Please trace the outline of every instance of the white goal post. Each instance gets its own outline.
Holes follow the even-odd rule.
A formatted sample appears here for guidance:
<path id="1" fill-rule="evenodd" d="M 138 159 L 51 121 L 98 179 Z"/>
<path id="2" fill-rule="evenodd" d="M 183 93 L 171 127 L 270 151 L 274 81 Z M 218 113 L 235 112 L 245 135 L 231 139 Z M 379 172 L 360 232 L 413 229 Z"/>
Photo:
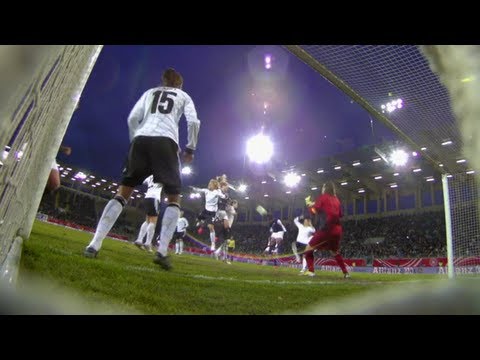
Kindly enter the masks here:
<path id="1" fill-rule="evenodd" d="M 15 283 L 22 246 L 22 242 L 30 236 L 33 224 L 52 166 L 73 113 L 77 105 L 88 78 L 103 46 L 99 45 L 40 45 L 36 46 L 0 46 L 0 82 L 2 86 L 0 92 L 0 148 L 3 153 L 0 165 L 0 279 L 10 283 Z"/>

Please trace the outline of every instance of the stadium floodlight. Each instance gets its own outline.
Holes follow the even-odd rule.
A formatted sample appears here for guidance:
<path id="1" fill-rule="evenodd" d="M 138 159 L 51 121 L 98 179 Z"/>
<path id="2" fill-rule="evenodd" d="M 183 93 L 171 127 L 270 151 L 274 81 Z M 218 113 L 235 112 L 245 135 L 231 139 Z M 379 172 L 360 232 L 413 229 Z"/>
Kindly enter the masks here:
<path id="1" fill-rule="evenodd" d="M 267 54 L 268 55 L 265 55 L 264 59 L 265 67 L 267 70 L 271 69 L 272 65 L 272 59 L 271 55 Z"/>
<path id="2" fill-rule="evenodd" d="M 385 104 L 383 104 L 381 105 L 382 113 L 385 113 L 385 111 L 389 113 L 391 113 L 396 110 L 399 109 L 403 108 L 404 104 L 403 105 L 403 100 L 400 98 L 391 101 Z"/>
<path id="3" fill-rule="evenodd" d="M 365 190 L 364 189 L 360 189 L 359 188 L 358 193 L 365 193 Z"/>
<path id="4" fill-rule="evenodd" d="M 247 196 L 243 199 L 248 200 L 250 198 Z"/>
<path id="5" fill-rule="evenodd" d="M 420 168 L 415 168 L 417 169 L 413 169 L 413 172 L 420 172 L 423 170 Z"/>
<path id="6" fill-rule="evenodd" d="M 360 161 L 357 161 L 351 164 L 355 167 L 361 165 Z"/>
<path id="7" fill-rule="evenodd" d="M 390 185 L 390 188 L 396 188 L 399 186 L 395 183 L 394 183 Z"/>
<path id="8" fill-rule="evenodd" d="M 261 182 L 262 184 L 266 184 L 268 182 L 266 180 L 262 180 Z"/>
<path id="9" fill-rule="evenodd" d="M 74 175 L 75 178 L 79 180 L 85 180 L 87 177 L 87 175 L 82 172 L 78 172 L 78 173 Z"/>
<path id="10" fill-rule="evenodd" d="M 260 133 L 250 138 L 247 142 L 246 149 L 247 155 L 250 160 L 258 164 L 263 164 L 269 161 L 273 155 L 274 148 L 272 142 L 269 137 L 263 134 L 264 133 Z"/>
<path id="11" fill-rule="evenodd" d="M 426 151 L 427 149 L 427 147 L 422 147 L 421 149 L 422 151 Z"/>
<path id="12" fill-rule="evenodd" d="M 455 162 L 459 163 L 465 163 L 466 161 L 466 159 L 460 159 Z"/>
<path id="13" fill-rule="evenodd" d="M 379 176 L 375 176 L 374 179 L 377 180 L 382 179 L 382 177 L 380 174 Z"/>
<path id="14" fill-rule="evenodd" d="M 390 162 L 395 166 L 404 166 L 407 162 L 409 157 L 408 153 L 401 149 L 393 150 L 390 156 Z"/>
<path id="15" fill-rule="evenodd" d="M 470 171 L 466 171 L 466 174 L 475 174 L 475 171 L 473 170 L 468 170 Z"/>
<path id="16" fill-rule="evenodd" d="M 247 189 L 247 185 L 245 184 L 240 184 L 238 187 L 238 191 L 241 192 L 245 192 Z"/>
<path id="17" fill-rule="evenodd" d="M 187 166 L 184 166 L 181 171 L 182 174 L 185 175 L 189 175 L 193 172 L 192 171 L 191 167 Z"/>
<path id="18" fill-rule="evenodd" d="M 289 173 L 285 176 L 284 181 L 285 185 L 288 187 L 294 187 L 300 182 L 301 178 L 300 176 L 295 173 Z"/>
<path id="19" fill-rule="evenodd" d="M 264 194 L 264 197 L 269 197 L 269 195 L 268 194 Z"/>
<path id="20" fill-rule="evenodd" d="M 312 187 L 311 190 L 317 190 L 319 188 L 315 187 Z"/>
<path id="21" fill-rule="evenodd" d="M 441 143 L 442 146 L 447 146 L 452 144 L 454 143 L 450 140 L 448 140 Z"/>
<path id="22" fill-rule="evenodd" d="M 344 186 L 348 184 L 348 182 L 344 181 L 346 182 L 341 182 L 341 185 Z"/>
<path id="23" fill-rule="evenodd" d="M 325 171 L 323 169 L 319 169 L 318 171 L 317 169 L 317 173 L 322 173 Z"/>
<path id="24" fill-rule="evenodd" d="M 341 166 L 335 166 L 334 169 L 336 170 L 340 170 L 341 168 Z"/>

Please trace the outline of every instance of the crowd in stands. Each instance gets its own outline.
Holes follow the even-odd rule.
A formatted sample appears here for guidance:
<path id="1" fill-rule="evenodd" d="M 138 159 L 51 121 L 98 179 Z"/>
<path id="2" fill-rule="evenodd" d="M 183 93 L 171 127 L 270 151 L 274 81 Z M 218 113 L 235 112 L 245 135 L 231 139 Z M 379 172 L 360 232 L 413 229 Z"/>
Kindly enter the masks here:
<path id="1" fill-rule="evenodd" d="M 45 214 L 59 220 L 67 220 L 76 224 L 91 228 L 95 228 L 98 221 L 98 217 L 101 216 L 101 211 L 108 201 L 104 199 L 72 189 L 65 187 L 61 187 L 53 195 L 47 194 L 44 195 L 40 204 L 38 212 Z M 136 236 L 138 229 L 137 225 L 128 220 L 128 212 L 124 212 L 120 217 L 119 220 L 112 229 L 111 233 L 127 236 L 128 238 Z"/>
<path id="2" fill-rule="evenodd" d="M 360 257 L 364 258 L 411 257 L 437 257 L 446 256 L 446 245 L 445 224 L 443 211 L 435 211 L 416 214 L 381 217 L 344 221 L 344 236 L 341 243 L 341 252 L 345 258 L 355 258 Z M 262 254 L 266 246 L 269 235 L 268 225 L 240 225 L 234 226 L 233 231 L 237 246 L 237 251 L 254 254 Z M 290 243 L 296 240 L 297 229 L 290 221 L 282 221 L 287 229 L 283 244 L 283 253 L 291 253 Z"/>
<path id="3" fill-rule="evenodd" d="M 345 258 L 356 258 L 360 257 L 368 259 L 394 257 L 439 257 L 446 256 L 446 241 L 444 211 L 436 211 L 404 215 L 397 215 L 382 217 L 375 217 L 358 220 L 348 220 L 343 222 L 344 236 L 341 245 L 341 252 Z M 95 228 L 99 217 L 106 201 L 100 198 L 68 188 L 62 187 L 53 196 L 45 195 L 40 205 L 39 212 L 46 214 L 60 220 L 67 220 L 83 226 Z M 262 255 L 270 236 L 268 223 L 255 224 L 234 223 L 232 234 L 236 242 L 236 252 L 250 254 Z M 128 216 L 128 212 L 124 212 L 111 232 L 126 236 L 133 241 L 143 218 L 142 209 L 135 209 L 140 215 L 137 221 L 132 221 L 132 216 Z M 205 244 L 209 243 L 208 236 L 208 231 L 197 231 L 195 213 L 186 209 L 185 214 L 190 225 L 188 232 Z M 284 237 L 282 253 L 291 254 L 291 243 L 296 239 L 297 229 L 292 221 L 282 220 L 287 230 Z M 200 246 L 192 241 L 185 246 Z M 479 243 L 480 239 L 471 239 Z"/>

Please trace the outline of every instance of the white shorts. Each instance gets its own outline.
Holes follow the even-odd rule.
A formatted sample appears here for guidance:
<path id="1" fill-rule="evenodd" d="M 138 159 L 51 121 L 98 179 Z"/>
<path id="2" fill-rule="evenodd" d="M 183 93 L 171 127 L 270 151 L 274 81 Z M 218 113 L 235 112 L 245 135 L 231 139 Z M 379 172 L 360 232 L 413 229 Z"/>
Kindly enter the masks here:
<path id="1" fill-rule="evenodd" d="M 273 232 L 271 235 L 271 237 L 277 239 L 282 239 L 283 241 L 284 231 L 279 231 L 281 232 Z"/>
<path id="2" fill-rule="evenodd" d="M 54 159 L 52 165 L 51 169 L 53 170 L 57 170 L 58 171 L 57 163 L 56 159 Z"/>
<path id="3" fill-rule="evenodd" d="M 225 210 L 217 210 L 216 214 L 216 218 L 221 221 L 226 220 L 228 220 L 228 218 L 227 214 Z"/>

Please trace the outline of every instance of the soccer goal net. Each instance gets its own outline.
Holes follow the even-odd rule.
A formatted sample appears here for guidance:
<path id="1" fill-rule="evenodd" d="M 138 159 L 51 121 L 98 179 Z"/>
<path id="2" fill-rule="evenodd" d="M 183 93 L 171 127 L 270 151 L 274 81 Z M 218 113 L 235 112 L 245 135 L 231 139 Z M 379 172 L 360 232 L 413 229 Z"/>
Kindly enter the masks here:
<path id="1" fill-rule="evenodd" d="M 480 115 L 479 87 L 480 47 L 444 46 L 423 46 L 403 45 L 381 46 L 359 45 L 352 46 L 286 45 L 287 49 L 345 93 L 395 133 L 402 140 L 429 162 L 438 173 L 435 181 L 440 181 L 440 173 L 444 179 L 444 196 L 447 233 L 451 244 L 447 244 L 449 263 L 460 268 L 455 273 L 462 273 L 461 266 L 473 267 L 479 256 L 479 222 L 478 185 L 474 173 L 480 169 L 480 148 L 478 119 Z M 448 270 L 451 277 L 454 271 L 452 265 Z"/>
<path id="2" fill-rule="evenodd" d="M 0 165 L 0 277 L 9 282 L 15 281 L 23 240 L 29 237 L 49 174 L 67 128 L 85 85 L 102 47 L 101 45 L 77 45 L 55 46 L 0 46 L 0 80 L 2 84 L 0 92 L 0 145 L 3 152 Z"/>

